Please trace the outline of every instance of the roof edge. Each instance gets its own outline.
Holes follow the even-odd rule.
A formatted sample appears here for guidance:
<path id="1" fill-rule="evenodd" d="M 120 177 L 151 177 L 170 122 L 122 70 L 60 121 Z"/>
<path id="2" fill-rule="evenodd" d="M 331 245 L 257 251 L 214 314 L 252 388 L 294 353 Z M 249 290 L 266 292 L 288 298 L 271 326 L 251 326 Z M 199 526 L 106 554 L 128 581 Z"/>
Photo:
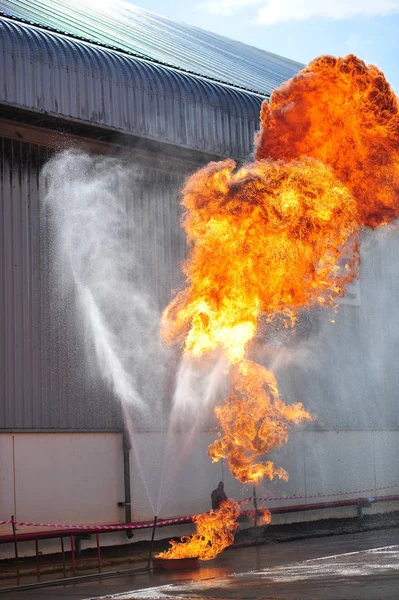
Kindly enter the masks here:
<path id="1" fill-rule="evenodd" d="M 80 36 L 46 25 L 9 14 L 0 9 L 0 17 L 36 28 L 40 30 L 47 31 L 68 38 L 91 44 L 104 49 L 119 53 L 123 55 L 141 59 L 142 60 L 150 62 L 154 64 L 172 69 L 200 79 L 228 87 L 234 89 L 247 92 L 263 98 L 269 98 L 271 94 L 266 94 L 258 90 L 252 89 L 234 84 L 230 82 L 221 80 L 217 78 L 209 77 L 200 74 L 183 68 L 145 55 L 138 52 L 130 52 L 115 46 L 109 45 L 105 43 L 101 43 L 88 37 Z"/>

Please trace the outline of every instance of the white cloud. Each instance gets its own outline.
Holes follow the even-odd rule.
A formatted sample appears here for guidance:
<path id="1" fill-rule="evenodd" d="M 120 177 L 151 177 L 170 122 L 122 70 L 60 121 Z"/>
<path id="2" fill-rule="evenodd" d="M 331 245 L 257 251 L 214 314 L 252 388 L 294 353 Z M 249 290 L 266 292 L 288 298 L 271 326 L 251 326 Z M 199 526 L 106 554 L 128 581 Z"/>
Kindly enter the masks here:
<path id="1" fill-rule="evenodd" d="M 233 14 L 238 10 L 257 5 L 264 4 L 264 0 L 207 0 L 199 5 L 199 8 L 207 10 L 210 14 L 217 15 L 229 16 Z"/>
<path id="2" fill-rule="evenodd" d="M 318 0 L 270 0 L 258 11 L 257 20 L 259 23 L 271 25 L 279 22 L 291 20 L 305 20 L 314 17 L 324 17 L 332 19 L 346 19 L 358 16 L 363 16 L 367 17 L 388 15 L 399 11 L 399 0 L 333 0 L 329 2 L 325 2 Z"/>
<path id="3" fill-rule="evenodd" d="M 333 19 L 349 19 L 355 17 L 362 17 L 384 16 L 395 13 L 399 13 L 399 0 L 329 0 L 275 0 L 208 0 L 200 5 L 212 14 L 231 15 L 240 10 L 254 6 L 261 5 L 257 12 L 256 19 L 258 23 L 269 25 L 291 20 L 305 20 L 315 17 L 321 17 Z"/>

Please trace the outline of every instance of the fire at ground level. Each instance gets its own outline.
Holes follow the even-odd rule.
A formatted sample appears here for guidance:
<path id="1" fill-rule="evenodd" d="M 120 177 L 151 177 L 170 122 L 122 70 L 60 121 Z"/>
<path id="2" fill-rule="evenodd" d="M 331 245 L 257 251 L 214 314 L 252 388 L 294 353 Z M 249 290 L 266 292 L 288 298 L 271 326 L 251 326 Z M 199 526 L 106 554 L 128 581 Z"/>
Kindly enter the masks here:
<path id="1" fill-rule="evenodd" d="M 261 546 L 230 549 L 213 560 L 206 563 L 197 571 L 176 573 L 154 572 L 138 574 L 133 576 L 87 582 L 74 585 L 6 594 L 8 600 L 36 600 L 44 598 L 71 600 L 91 600 L 110 599 L 114 600 L 165 599 L 225 599 L 229 598 L 294 600 L 385 600 L 398 598 L 399 582 L 399 529 L 390 529 L 301 540 Z"/>

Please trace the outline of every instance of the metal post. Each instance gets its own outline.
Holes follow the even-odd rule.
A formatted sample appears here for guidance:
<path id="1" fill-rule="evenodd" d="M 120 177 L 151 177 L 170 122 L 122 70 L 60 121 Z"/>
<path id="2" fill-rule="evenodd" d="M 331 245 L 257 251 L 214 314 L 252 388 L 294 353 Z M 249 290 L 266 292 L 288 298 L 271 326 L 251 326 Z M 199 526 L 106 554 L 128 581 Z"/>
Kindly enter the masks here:
<path id="1" fill-rule="evenodd" d="M 17 584 L 18 586 L 20 582 L 19 561 L 18 553 L 17 538 L 15 524 L 15 517 L 13 514 L 11 517 L 11 522 L 14 541 L 14 548 L 16 564 L 17 578 Z"/>
<path id="2" fill-rule="evenodd" d="M 12 532 L 13 530 L 14 545 L 15 557 L 17 565 L 17 570 L 18 568 L 18 562 L 19 558 L 18 555 L 17 538 L 15 524 L 14 515 L 11 516 Z"/>
<path id="3" fill-rule="evenodd" d="M 36 562 L 36 566 L 37 576 L 40 577 L 40 563 L 39 548 L 38 539 L 35 539 L 35 544 Z"/>
<path id="4" fill-rule="evenodd" d="M 129 435 L 126 427 L 124 424 L 123 431 L 123 461 L 124 483 L 124 489 L 125 499 L 123 503 L 121 503 L 125 509 L 125 523 L 131 523 L 132 519 L 131 504 L 131 493 L 130 470 L 130 454 L 131 444 Z M 131 539 L 133 536 L 133 531 L 130 529 L 126 529 L 125 533 L 128 539 Z"/>
<path id="5" fill-rule="evenodd" d="M 63 565 L 63 568 L 64 578 L 66 574 L 65 559 L 64 541 L 63 536 L 62 535 L 60 538 L 61 542 L 62 561 Z"/>
<path id="6" fill-rule="evenodd" d="M 97 559 L 99 571 L 101 572 L 101 556 L 100 541 L 99 534 L 97 531 L 96 535 L 97 549 Z"/>
<path id="7" fill-rule="evenodd" d="M 257 503 L 256 488 L 254 483 L 253 488 L 253 496 L 254 514 L 254 526 L 257 527 L 258 525 L 258 507 Z"/>
<path id="8" fill-rule="evenodd" d="M 147 568 L 150 569 L 151 567 L 151 562 L 153 550 L 155 534 L 156 524 L 157 526 L 157 520 L 158 518 L 155 514 L 153 524 L 151 542 Z"/>
<path id="9" fill-rule="evenodd" d="M 72 563 L 73 575 L 77 574 L 76 573 L 76 566 L 75 555 L 74 540 L 74 536 L 72 534 L 70 535 L 71 551 Z"/>
<path id="10" fill-rule="evenodd" d="M 359 505 L 361 504 L 357 505 L 357 515 L 359 530 L 362 530 L 363 522 L 363 505 Z"/>

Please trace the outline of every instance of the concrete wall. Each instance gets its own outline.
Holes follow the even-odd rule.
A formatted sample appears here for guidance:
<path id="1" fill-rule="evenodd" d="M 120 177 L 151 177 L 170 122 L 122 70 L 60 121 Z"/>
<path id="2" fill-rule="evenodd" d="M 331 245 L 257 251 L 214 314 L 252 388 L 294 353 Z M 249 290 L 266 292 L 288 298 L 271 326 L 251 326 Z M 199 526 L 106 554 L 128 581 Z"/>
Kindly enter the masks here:
<path id="1" fill-rule="evenodd" d="M 125 514 L 116 504 L 123 499 L 122 443 L 120 434 L 21 434 L 0 434 L 0 519 L 6 519 L 15 513 L 17 520 L 70 524 L 94 524 L 122 522 Z M 336 494 L 320 500 L 331 500 L 340 498 L 339 492 L 351 492 L 345 498 L 394 494 L 399 492 L 399 430 L 334 431 L 292 430 L 289 443 L 274 455 L 275 463 L 286 468 L 290 475 L 289 482 L 268 482 L 257 487 L 257 496 L 309 496 L 317 494 Z M 215 437 L 214 433 L 200 431 L 190 441 L 185 434 L 174 435 L 169 443 L 165 433 L 136 433 L 131 457 L 132 519 L 152 519 L 155 513 L 162 517 L 184 516 L 210 510 L 210 494 L 220 480 L 224 480 L 227 494 L 239 501 L 253 494 L 252 486 L 242 485 L 232 478 L 226 466 L 221 463 L 213 464 L 206 454 L 207 447 Z M 311 514 L 301 513 L 274 517 L 274 522 L 279 523 L 339 516 L 353 516 L 353 508 L 327 512 L 315 511 Z M 190 533 L 193 526 L 158 529 L 157 538 Z M 275 506 L 312 503 L 315 499 L 299 498 L 267 502 L 268 506 Z M 102 538 L 102 544 L 128 543 L 124 534 L 108 534 Z M 41 542 L 42 551 L 59 551 L 59 542 Z M 21 555 L 34 553 L 33 544 L 25 543 L 20 548 Z M 13 547 L 2 545 L 0 549 L 0 558 L 12 555 Z M 149 538 L 149 531 L 135 532 L 132 542 Z M 380 504 L 378 510 L 392 510 L 398 508 Z M 0 533 L 10 533 L 10 526 L 0 526 Z M 377 489 L 398 484 L 396 489 Z M 82 546 L 93 545 L 94 539 Z M 159 499 L 160 486 L 163 490 Z"/>

